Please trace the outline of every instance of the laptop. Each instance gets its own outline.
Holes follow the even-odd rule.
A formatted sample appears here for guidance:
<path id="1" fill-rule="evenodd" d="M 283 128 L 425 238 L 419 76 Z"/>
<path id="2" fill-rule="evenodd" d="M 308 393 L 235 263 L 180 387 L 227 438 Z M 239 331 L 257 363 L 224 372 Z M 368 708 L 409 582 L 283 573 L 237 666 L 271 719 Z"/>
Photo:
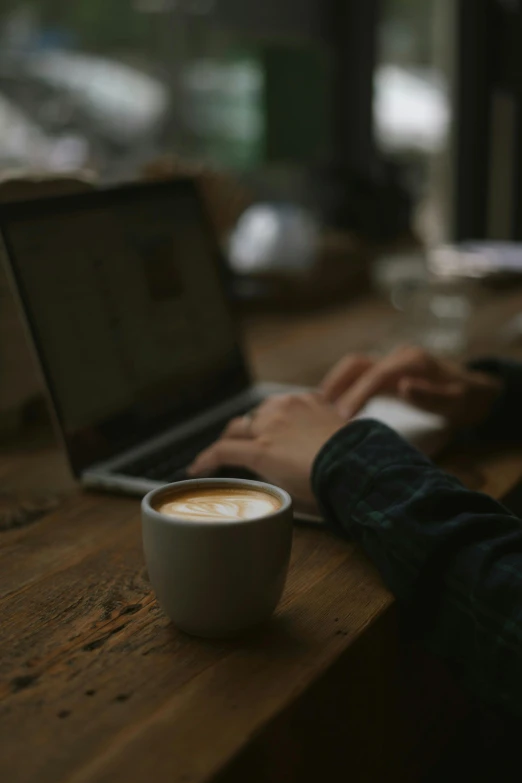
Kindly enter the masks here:
<path id="1" fill-rule="evenodd" d="M 141 495 L 165 483 L 184 479 L 186 468 L 200 451 L 215 441 L 230 420 L 253 409 L 271 394 L 293 390 L 279 384 L 255 384 L 250 377 L 231 309 L 226 268 L 194 181 L 178 179 L 159 183 L 143 183 L 0 206 L 0 228 L 4 252 L 45 381 L 54 418 L 73 472 L 85 486 Z M 381 418 L 414 442 L 441 432 L 441 421 L 392 401 L 372 401 L 371 415 Z M 230 467 L 220 472 L 220 476 L 253 478 L 249 472 Z"/>

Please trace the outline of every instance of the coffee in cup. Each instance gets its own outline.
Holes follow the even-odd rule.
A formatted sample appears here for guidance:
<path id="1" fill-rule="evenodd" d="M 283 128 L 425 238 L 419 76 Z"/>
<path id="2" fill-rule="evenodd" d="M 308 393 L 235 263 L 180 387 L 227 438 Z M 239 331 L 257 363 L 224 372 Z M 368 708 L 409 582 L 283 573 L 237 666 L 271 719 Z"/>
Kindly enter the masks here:
<path id="1" fill-rule="evenodd" d="M 236 479 L 198 479 L 165 486 L 148 494 L 142 502 L 143 542 L 149 577 L 161 607 L 179 628 L 193 635 L 214 638 L 233 636 L 268 619 L 275 609 L 283 592 L 290 556 L 293 526 L 292 504 L 289 495 L 281 489 L 265 483 Z"/>
<path id="2" fill-rule="evenodd" d="M 281 508 L 281 500 L 274 494 L 264 491 L 242 487 L 201 487 L 190 490 L 174 491 L 171 496 L 165 496 L 157 507 L 159 513 L 179 519 L 208 522 L 233 521 L 256 519 L 275 513 Z"/>

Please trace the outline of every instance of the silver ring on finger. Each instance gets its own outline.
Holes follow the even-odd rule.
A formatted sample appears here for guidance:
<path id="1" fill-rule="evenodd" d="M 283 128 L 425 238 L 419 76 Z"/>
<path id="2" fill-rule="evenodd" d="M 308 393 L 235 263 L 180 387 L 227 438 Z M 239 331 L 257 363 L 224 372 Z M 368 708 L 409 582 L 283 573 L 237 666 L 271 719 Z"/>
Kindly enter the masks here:
<path id="1" fill-rule="evenodd" d="M 253 410 L 246 413 L 243 417 L 245 431 L 247 435 L 252 436 L 253 432 L 252 432 L 255 415 L 255 411 Z"/>

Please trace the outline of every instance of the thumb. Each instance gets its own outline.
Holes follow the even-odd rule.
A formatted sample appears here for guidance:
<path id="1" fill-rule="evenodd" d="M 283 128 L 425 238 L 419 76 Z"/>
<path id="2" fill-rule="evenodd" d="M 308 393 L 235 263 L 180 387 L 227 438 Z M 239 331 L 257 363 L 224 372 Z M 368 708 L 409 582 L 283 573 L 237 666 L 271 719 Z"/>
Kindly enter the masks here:
<path id="1" fill-rule="evenodd" d="M 462 383 L 437 384 L 418 379 L 402 379 L 398 387 L 398 396 L 405 401 L 423 410 L 450 418 L 454 416 L 463 395 Z"/>

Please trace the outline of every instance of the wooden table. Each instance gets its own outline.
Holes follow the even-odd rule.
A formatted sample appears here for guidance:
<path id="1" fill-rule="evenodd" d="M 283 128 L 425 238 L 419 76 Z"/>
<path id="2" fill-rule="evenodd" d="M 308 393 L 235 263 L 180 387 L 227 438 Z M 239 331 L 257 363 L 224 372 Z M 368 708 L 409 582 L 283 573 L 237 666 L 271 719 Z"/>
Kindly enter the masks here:
<path id="1" fill-rule="evenodd" d="M 157 608 L 145 571 L 140 539 L 139 502 L 133 499 L 83 493 L 72 483 L 60 451 L 46 438 L 33 437 L 6 447 L 0 455 L 1 503 L 20 510 L 10 521 L 19 526 L 0 531 L 0 781 L 7 783 L 110 783 L 236 781 L 252 783 L 333 780 L 341 773 L 353 781 L 417 780 L 466 706 L 442 669 L 400 640 L 394 602 L 371 565 L 356 547 L 317 530 L 297 528 L 287 589 L 274 621 L 266 628 L 238 641 L 218 643 L 196 640 L 177 632 Z M 258 318 L 247 325 L 247 341 L 257 375 L 275 380 L 314 383 L 345 350 L 373 348 L 393 326 L 396 316 L 383 304 L 369 299 L 354 306 L 311 316 Z M 500 496 L 522 476 L 522 449 L 470 454 L 451 452 L 443 463 L 470 485 Z M 494 325 L 522 306 L 519 295 L 518 303 L 508 297 L 483 313 L 475 344 L 485 345 Z"/>

